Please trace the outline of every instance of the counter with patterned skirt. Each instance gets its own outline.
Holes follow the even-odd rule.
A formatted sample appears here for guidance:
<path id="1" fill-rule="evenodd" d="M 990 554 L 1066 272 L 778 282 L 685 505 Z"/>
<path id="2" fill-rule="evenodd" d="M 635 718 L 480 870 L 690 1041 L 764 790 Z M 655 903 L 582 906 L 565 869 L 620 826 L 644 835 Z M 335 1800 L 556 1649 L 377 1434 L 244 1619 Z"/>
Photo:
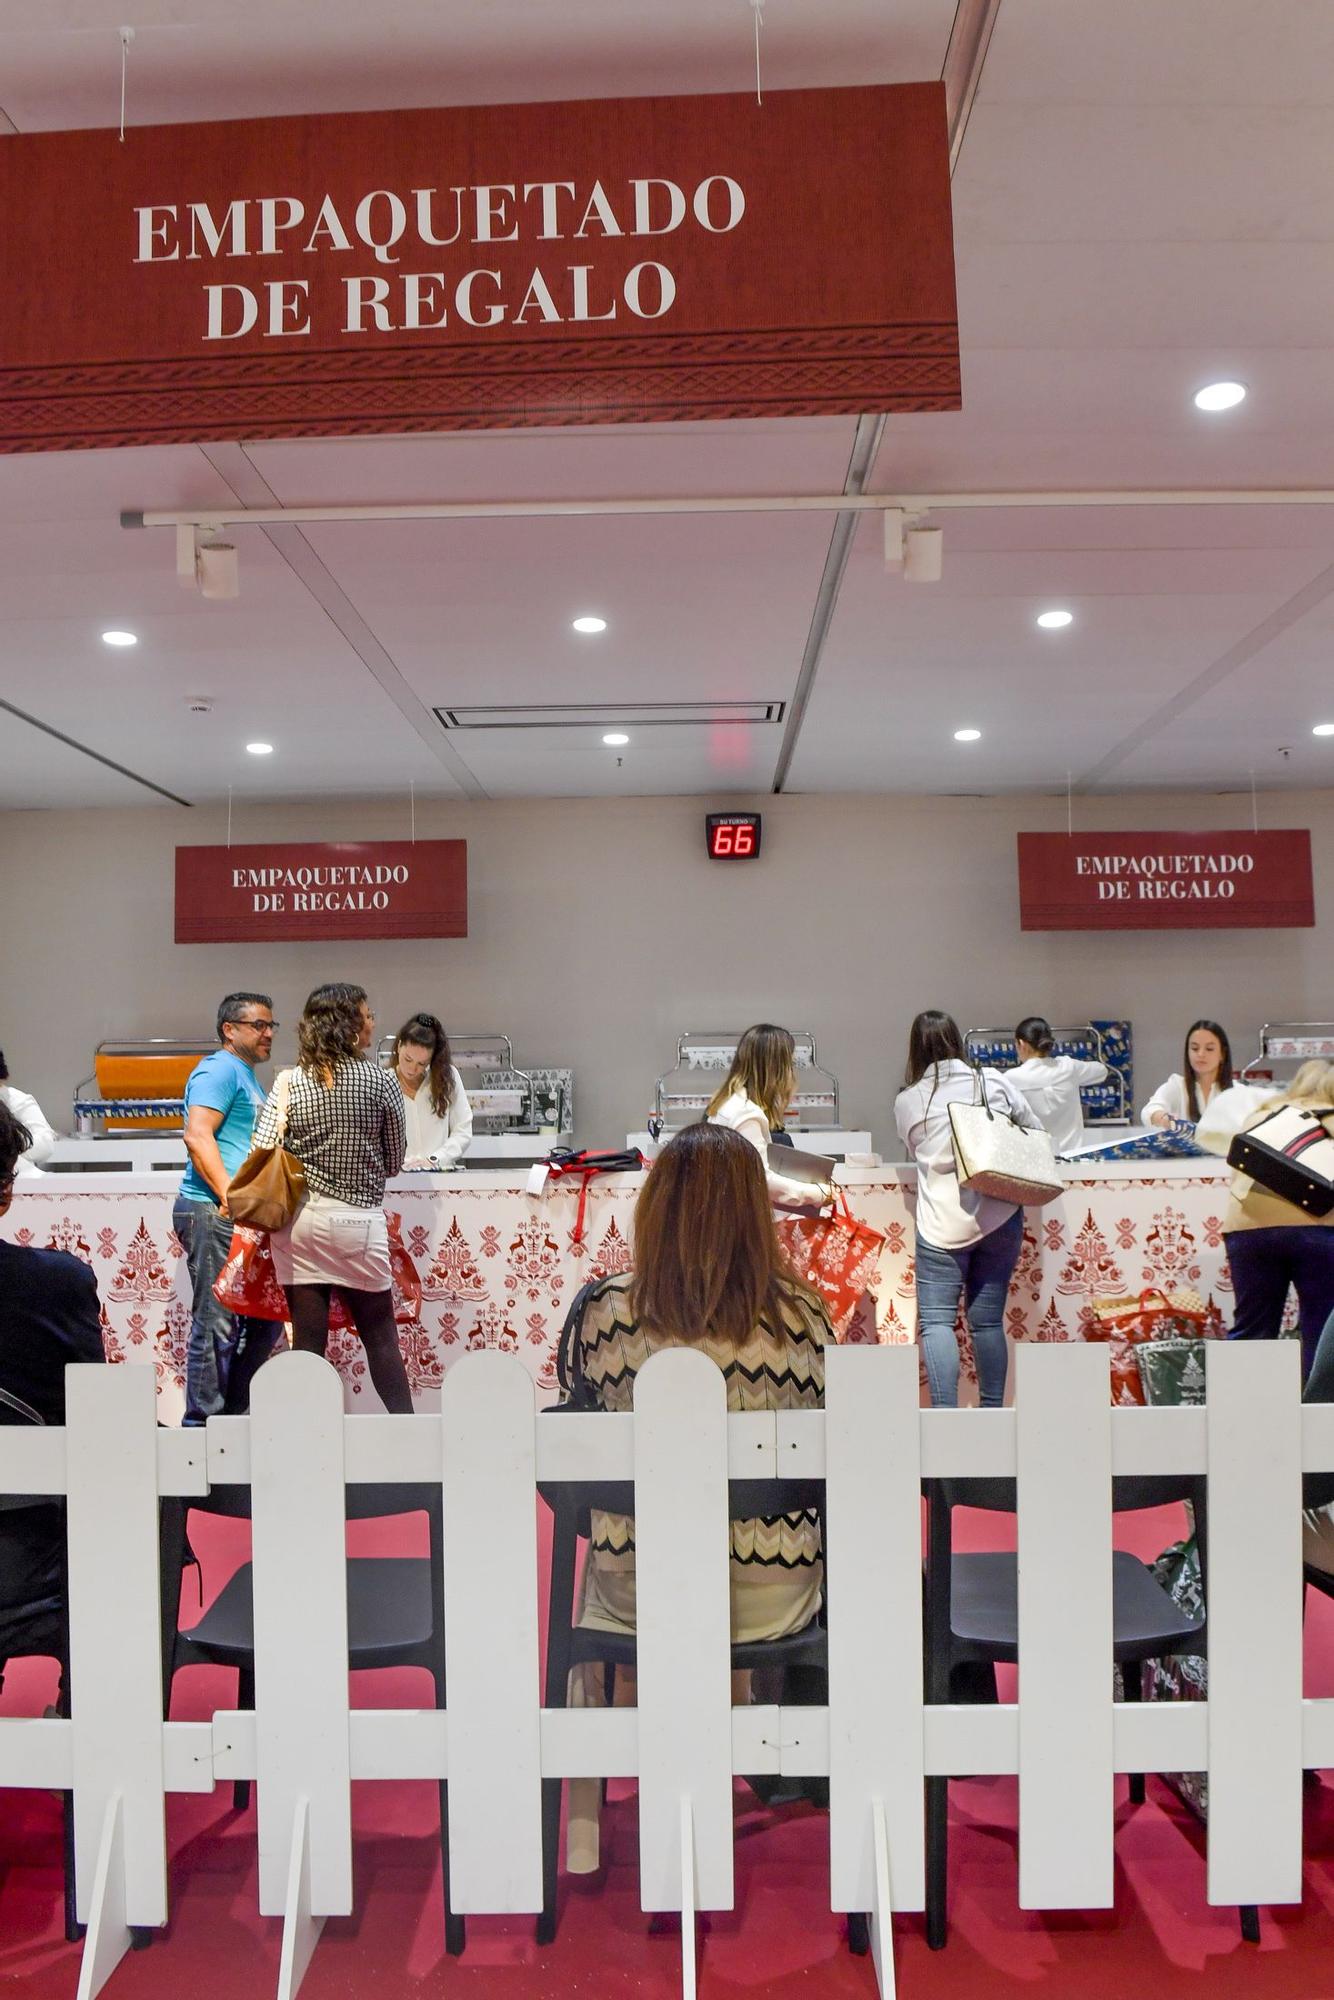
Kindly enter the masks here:
<path id="1" fill-rule="evenodd" d="M 517 1173 L 472 1171 L 451 1175 L 410 1175 L 390 1183 L 385 1202 L 420 1277 L 421 1301 L 399 1324 L 405 1362 L 418 1408 L 436 1408 L 444 1371 L 461 1355 L 489 1347 L 522 1357 L 543 1401 L 555 1400 L 555 1346 L 569 1300 L 586 1279 L 630 1267 L 638 1175 L 611 1176 L 590 1183 L 581 1237 L 575 1238 L 579 1191 L 558 1184 L 535 1198 Z M 1024 1246 L 1010 1291 L 1006 1325 L 1014 1339 L 1065 1340 L 1085 1337 L 1095 1297 L 1136 1294 L 1149 1287 L 1195 1289 L 1230 1322 L 1232 1298 L 1221 1232 L 1229 1176 L 1221 1162 L 1195 1160 L 1068 1167 L 1066 1193 L 1048 1207 L 1026 1211 Z M 163 1421 L 180 1419 L 189 1298 L 185 1267 L 171 1224 L 174 1175 L 98 1174 L 22 1178 L 0 1232 L 10 1240 L 66 1249 L 89 1263 L 97 1278 L 108 1359 L 155 1365 Z M 851 1341 L 910 1342 L 915 1332 L 911 1166 L 839 1169 L 852 1211 L 886 1238 L 872 1290 L 843 1337 Z M 344 1377 L 349 1409 L 379 1409 L 355 1333 L 334 1332 L 328 1350 Z M 963 1385 L 975 1380 L 965 1339 Z"/>

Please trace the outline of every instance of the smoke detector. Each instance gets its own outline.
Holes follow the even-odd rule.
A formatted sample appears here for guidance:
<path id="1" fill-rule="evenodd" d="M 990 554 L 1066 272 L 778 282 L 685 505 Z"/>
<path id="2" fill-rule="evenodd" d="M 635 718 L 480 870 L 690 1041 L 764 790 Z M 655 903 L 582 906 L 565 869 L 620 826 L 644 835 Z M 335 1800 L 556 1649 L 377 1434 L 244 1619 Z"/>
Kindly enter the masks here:
<path id="1" fill-rule="evenodd" d="M 212 713 L 214 706 L 213 698 L 203 695 L 190 695 L 185 698 L 185 704 L 189 713 L 200 715 L 206 715 Z"/>

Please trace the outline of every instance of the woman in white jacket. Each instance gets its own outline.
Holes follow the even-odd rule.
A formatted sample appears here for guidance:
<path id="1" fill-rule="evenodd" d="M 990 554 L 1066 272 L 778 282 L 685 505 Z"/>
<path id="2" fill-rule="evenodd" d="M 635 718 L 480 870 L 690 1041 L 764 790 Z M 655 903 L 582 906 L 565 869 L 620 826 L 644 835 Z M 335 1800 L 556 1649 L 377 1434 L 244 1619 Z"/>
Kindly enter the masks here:
<path id="1" fill-rule="evenodd" d="M 1219 1022 L 1200 1018 L 1187 1029 L 1182 1072 L 1172 1074 L 1157 1089 L 1144 1107 L 1141 1120 L 1145 1126 L 1168 1128 L 1175 1124 L 1197 1125 L 1214 1096 L 1230 1089 L 1235 1081 L 1229 1039 Z"/>
<path id="2" fill-rule="evenodd" d="M 1055 1054 L 1053 1031 L 1044 1017 L 1026 1017 L 1014 1031 L 1019 1065 L 1004 1074 L 1021 1092 L 1050 1136 L 1057 1154 L 1076 1150 L 1083 1143 L 1084 1131 L 1080 1089 L 1105 1082 L 1108 1072 L 1106 1064 Z"/>
<path id="3" fill-rule="evenodd" d="M 968 1061 L 960 1032 L 952 1017 L 938 1009 L 919 1013 L 912 1025 L 905 1085 L 895 1101 L 895 1125 L 917 1167 L 915 1268 L 918 1332 L 933 1407 L 956 1407 L 960 1362 L 955 1327 L 961 1297 L 973 1341 L 982 1408 L 1003 1405 L 1009 1363 L 1004 1314 L 1010 1280 L 1023 1243 L 1022 1209 L 1014 1203 L 973 1192 L 959 1184 L 949 1113 L 950 1104 L 974 1104 L 979 1098 L 1028 1129 L 1042 1129 L 1027 1100 L 1001 1071 L 974 1068 Z"/>
<path id="4" fill-rule="evenodd" d="M 438 1018 L 420 1012 L 406 1021 L 394 1039 L 393 1066 L 403 1094 L 407 1137 L 405 1169 L 447 1171 L 458 1166 L 472 1139 L 472 1111 L 458 1072 L 451 1064 L 448 1038 Z"/>
<path id="5" fill-rule="evenodd" d="M 781 1126 L 796 1093 L 795 1042 L 789 1030 L 763 1022 L 746 1029 L 739 1041 L 728 1074 L 707 1108 L 706 1121 L 738 1131 L 761 1154 L 771 1204 L 780 1208 L 810 1208 L 813 1202 L 821 1204 L 833 1200 L 833 1186 L 814 1185 L 773 1172 L 767 1160 L 773 1129 Z"/>
<path id="6" fill-rule="evenodd" d="M 18 1178 L 37 1174 L 54 1149 L 58 1136 L 46 1118 L 35 1098 L 12 1084 L 2 1050 L 0 1052 L 0 1100 L 30 1135 L 29 1145 L 19 1159 L 17 1167 Z"/>

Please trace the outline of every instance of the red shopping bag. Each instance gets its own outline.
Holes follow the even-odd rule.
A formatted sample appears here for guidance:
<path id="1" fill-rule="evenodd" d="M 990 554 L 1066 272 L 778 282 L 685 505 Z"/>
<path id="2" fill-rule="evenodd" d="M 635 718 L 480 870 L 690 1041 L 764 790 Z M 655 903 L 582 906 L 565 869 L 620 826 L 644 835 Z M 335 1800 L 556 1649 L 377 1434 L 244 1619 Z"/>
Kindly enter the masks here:
<path id="1" fill-rule="evenodd" d="M 1145 1399 L 1135 1352 L 1137 1344 L 1151 1340 L 1211 1337 L 1221 1332 L 1221 1320 L 1216 1310 L 1212 1311 L 1194 1290 L 1182 1287 L 1171 1292 L 1149 1287 L 1137 1297 L 1133 1295 L 1095 1298 L 1092 1302 L 1092 1318 L 1086 1329 L 1086 1339 L 1108 1341 L 1111 1348 L 1111 1401 L 1118 1405 L 1144 1405 Z"/>
<path id="2" fill-rule="evenodd" d="M 854 1217 L 840 1189 L 842 1211 L 813 1217 L 794 1215 L 782 1217 L 776 1225 L 780 1247 L 792 1271 L 824 1299 L 836 1332 L 842 1332 L 874 1277 L 886 1240 L 884 1235 Z"/>
<path id="3" fill-rule="evenodd" d="M 388 1214 L 387 1220 L 395 1319 L 400 1323 L 409 1323 L 419 1316 L 422 1297 L 421 1280 L 411 1256 L 402 1240 L 400 1219 L 397 1214 Z M 349 1310 L 339 1290 L 333 1288 L 329 1324 L 331 1331 L 352 1329 L 353 1324 Z"/>
<path id="4" fill-rule="evenodd" d="M 272 1321 L 286 1321 L 290 1314 L 285 1292 L 277 1279 L 267 1232 L 239 1224 L 234 1227 L 227 1258 L 213 1286 L 214 1295 L 222 1305 L 235 1314 Z"/>

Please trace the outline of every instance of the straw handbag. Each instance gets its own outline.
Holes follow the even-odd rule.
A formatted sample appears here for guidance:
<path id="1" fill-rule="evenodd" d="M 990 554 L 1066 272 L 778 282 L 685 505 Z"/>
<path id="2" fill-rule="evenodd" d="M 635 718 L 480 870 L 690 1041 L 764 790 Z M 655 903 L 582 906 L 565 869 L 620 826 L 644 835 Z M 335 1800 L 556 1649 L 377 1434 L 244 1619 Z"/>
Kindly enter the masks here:
<path id="1" fill-rule="evenodd" d="M 293 1071 L 285 1070 L 275 1082 L 273 1101 L 277 1119 L 276 1144 L 252 1149 L 231 1180 L 227 1194 L 228 1212 L 234 1222 L 269 1232 L 287 1228 L 307 1190 L 304 1171 L 301 1161 L 283 1146 L 287 1122 Z"/>

